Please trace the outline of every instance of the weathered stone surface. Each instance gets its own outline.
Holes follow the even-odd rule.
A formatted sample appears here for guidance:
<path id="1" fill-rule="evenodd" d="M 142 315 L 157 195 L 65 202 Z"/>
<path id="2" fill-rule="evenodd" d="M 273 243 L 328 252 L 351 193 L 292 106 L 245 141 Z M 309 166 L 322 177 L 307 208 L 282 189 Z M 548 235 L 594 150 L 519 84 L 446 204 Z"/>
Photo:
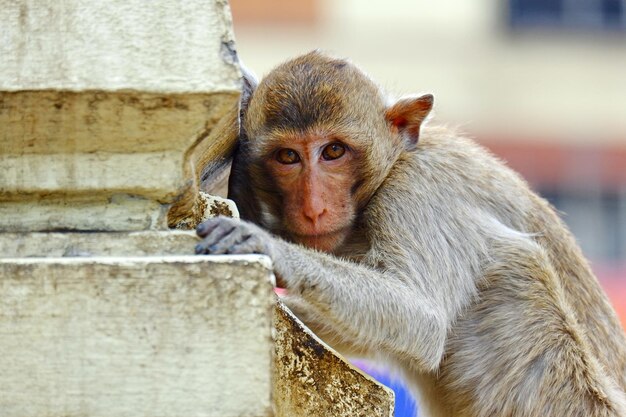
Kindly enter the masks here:
<path id="1" fill-rule="evenodd" d="M 138 297 L 144 292 L 162 291 L 161 298 L 169 291 L 178 294 L 185 286 L 193 284 L 194 291 L 212 294 L 225 286 L 219 279 L 227 280 L 236 287 L 241 284 L 231 281 L 255 275 L 264 270 L 264 279 L 273 283 L 269 259 L 265 257 L 189 257 L 199 238 L 191 231 L 143 231 L 139 232 L 63 233 L 0 233 L 0 334 L 14 336 L 16 326 L 26 329 L 35 322 L 63 323 L 60 319 L 48 317 L 40 310 L 41 315 L 7 326 L 13 316 L 15 301 L 10 294 L 23 293 L 22 303 L 42 303 L 55 311 L 60 311 L 69 304 L 91 309 L 84 317 L 65 317 L 66 322 L 95 321 L 93 306 L 109 303 L 118 293 L 121 298 L 120 276 L 128 277 L 138 273 L 134 280 Z M 272 388 L 276 416 L 286 417 L 375 415 L 388 416 L 393 406 L 393 394 L 351 365 L 314 335 L 282 305 L 277 304 L 274 313 L 274 346 L 264 346 L 274 353 Z M 256 288 L 245 296 L 248 303 L 241 304 L 240 290 L 249 291 L 245 288 L 220 292 L 222 299 L 212 301 L 211 309 L 227 309 L 215 315 L 239 316 L 241 320 L 249 314 L 258 314 L 260 304 L 268 302 L 266 293 Z M 167 302 L 155 300 L 143 306 L 144 298 L 131 300 L 124 298 L 119 315 L 130 309 L 156 311 L 157 307 L 151 303 L 162 303 L 162 309 L 170 310 L 174 299 L 181 305 L 196 302 L 197 293 L 187 300 L 174 298 Z M 62 338 L 48 340 L 46 335 L 23 334 L 17 337 L 32 337 L 29 346 L 39 337 L 39 344 L 58 343 L 57 349 L 75 352 L 76 339 L 69 338 L 67 349 Z M 211 351 L 225 348 L 227 336 L 226 332 L 223 339 L 203 339 L 204 349 Z M 225 324 L 216 320 L 203 324 L 216 327 L 211 330 L 198 327 L 197 331 L 220 333 L 233 324 L 232 320 Z M 80 337 L 86 338 L 88 343 L 96 343 L 91 339 L 100 337 L 95 329 L 81 328 Z M 128 316 L 126 326 L 143 326 L 152 319 L 147 316 L 133 325 L 134 316 Z M 105 298 L 102 293 L 93 293 L 93 287 L 113 287 Z M 220 367 L 239 369 L 240 363 L 235 359 L 233 363 L 219 363 Z M 168 323 L 181 318 L 164 316 L 154 320 L 155 325 L 167 319 Z M 258 382 L 248 380 L 245 373 L 239 383 L 245 387 Z M 253 323 L 241 323 L 236 326 L 267 326 L 258 320 Z M 180 287 L 172 281 L 159 283 L 142 280 L 180 280 Z M 190 279 L 202 279 L 204 287 L 197 287 L 198 283 L 189 283 Z M 4 378 L 0 374 L 0 391 L 4 383 L 16 384 Z M 219 366 L 206 357 L 204 366 Z M 137 343 L 133 338 L 124 339 L 125 344 Z M 0 354 L 9 346 L 0 342 Z M 36 276 L 28 281 L 23 281 L 25 274 Z M 189 273 L 187 263 L 191 263 L 194 273 Z M 172 357 L 166 361 L 178 361 L 184 358 Z M 236 350 L 239 345 L 235 344 L 225 349 Z M 240 343 L 257 343 L 255 338 Z M 65 284 L 59 275 L 72 281 Z M 229 401 L 233 399 L 224 397 L 219 401 Z M 235 307 L 245 311 L 229 311 Z M 249 305 L 253 306 L 253 312 L 247 311 Z M 71 280 L 86 280 L 79 284 Z M 51 293 L 50 286 L 58 287 Z M 157 290 L 150 286 L 161 285 Z M 235 279 L 233 269 L 239 274 Z M 244 352 L 252 348 L 246 345 Z M 38 417 L 45 414 L 29 414 Z M 97 354 L 109 355 L 108 351 Z"/>
<path id="2" fill-rule="evenodd" d="M 0 92 L 0 120 L 3 128 L 0 132 L 3 145 L 3 161 L 18 153 L 21 158 L 40 158 L 47 155 L 62 155 L 70 152 L 87 156 L 100 152 L 99 158 L 93 158 L 90 162 L 102 160 L 109 155 L 128 158 L 132 154 L 148 155 L 172 152 L 179 153 L 211 132 L 208 128 L 216 124 L 236 102 L 239 90 L 213 92 L 209 91 L 170 94 L 128 91 L 97 91 L 89 90 L 77 92 L 50 90 Z M 91 178 L 75 178 L 90 184 Z M 125 172 L 114 172 L 124 178 Z M 56 182 L 49 179 L 46 184 Z M 166 174 L 160 174 L 156 181 Z M 57 163 L 65 162 L 62 158 Z"/>
<path id="3" fill-rule="evenodd" d="M 228 171 L 228 157 L 235 143 L 216 140 L 211 135 L 213 125 L 232 109 L 237 100 L 238 93 L 159 95 L 127 92 L 119 93 L 86 92 L 82 93 L 30 92 L 0 93 L 0 138 L 3 144 L 0 157 L 0 230 L 15 231 L 29 231 L 62 229 L 119 231 L 128 230 L 166 229 L 168 225 L 168 211 L 171 205 L 180 205 L 183 201 L 191 208 L 199 199 L 200 168 L 192 159 L 225 160 L 223 164 L 215 166 L 214 173 Z M 201 143 L 201 151 L 194 150 Z"/>
<path id="4" fill-rule="evenodd" d="M 222 417 L 271 416 L 271 363 L 272 274 L 266 257 L 246 256 L 98 257 L 72 258 L 0 259 L 0 413 L 4 417 L 100 417 L 209 416 Z"/>
<path id="5" fill-rule="evenodd" d="M 227 1 L 192 0 L 183 4 L 162 0 L 149 3 L 115 0 L 106 4 L 84 0 L 72 0 L 48 3 L 0 0 L 0 17 L 3 40 L 0 44 L 0 179 L 0 230 L 11 231 L 75 230 L 110 231 L 165 229 L 178 223 L 192 212 L 197 214 L 204 203 L 199 194 L 201 182 L 207 192 L 211 184 L 223 181 L 236 137 L 214 128 L 228 115 L 232 117 L 239 94 L 239 69 L 234 48 L 230 14 Z"/>
<path id="6" fill-rule="evenodd" d="M 208 219 L 213 217 L 222 216 L 234 218 L 239 218 L 239 211 L 234 201 L 205 193 L 200 190 L 199 198 L 190 213 L 189 213 L 181 220 L 174 225 L 174 228 L 186 230 L 195 229 L 199 224 Z M 170 209 L 170 215 L 173 213 Z"/>
<path id="7" fill-rule="evenodd" d="M 304 417 L 308 416 L 327 417 L 339 417 L 370 416 L 393 417 L 394 393 L 350 364 L 316 336 L 297 319 L 282 303 L 277 303 L 274 314 L 274 323 L 276 334 L 274 365 L 274 389 L 273 394 L 276 416 L 281 417 Z"/>
<path id="8" fill-rule="evenodd" d="M 77 91 L 90 90 L 121 90 L 128 89 L 153 92 L 230 91 L 237 89 L 238 70 L 234 59 L 232 24 L 228 2 L 223 0 L 152 1 L 148 4 L 137 0 L 112 0 L 105 2 L 86 0 L 65 0 L 61 2 L 51 2 L 0 0 L 0 20 L 2 24 L 2 41 L 0 47 L 0 90 L 8 91 L 52 89 Z"/>
<path id="9" fill-rule="evenodd" d="M 0 231 L 14 231 L 79 230 L 97 231 L 102 230 L 118 231 L 133 230 L 160 229 L 164 227 L 167 208 L 153 200 L 120 194 L 108 197 L 102 196 L 98 198 L 92 197 L 83 199 L 57 198 L 38 196 L 17 201 L 0 200 Z"/>
<path id="10" fill-rule="evenodd" d="M 142 231 L 140 232 L 123 232 L 75 233 L 0 233 L 0 258 L 32 258 L 55 257 L 105 257 L 136 257 L 184 255 L 192 255 L 194 247 L 200 240 L 193 231 Z"/>

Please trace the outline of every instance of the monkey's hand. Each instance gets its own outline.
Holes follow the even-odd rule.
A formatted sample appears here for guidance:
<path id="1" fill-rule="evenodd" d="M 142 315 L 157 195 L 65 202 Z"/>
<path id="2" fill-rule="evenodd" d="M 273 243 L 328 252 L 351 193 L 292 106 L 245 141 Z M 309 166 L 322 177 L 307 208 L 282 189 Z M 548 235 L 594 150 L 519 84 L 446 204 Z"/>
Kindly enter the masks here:
<path id="1" fill-rule="evenodd" d="M 262 254 L 267 255 L 273 258 L 274 253 L 272 244 L 273 240 L 272 236 L 254 224 L 236 219 L 224 217 L 216 217 L 208 220 L 200 224 L 196 229 L 197 235 L 204 239 L 195 246 L 195 254 Z"/>

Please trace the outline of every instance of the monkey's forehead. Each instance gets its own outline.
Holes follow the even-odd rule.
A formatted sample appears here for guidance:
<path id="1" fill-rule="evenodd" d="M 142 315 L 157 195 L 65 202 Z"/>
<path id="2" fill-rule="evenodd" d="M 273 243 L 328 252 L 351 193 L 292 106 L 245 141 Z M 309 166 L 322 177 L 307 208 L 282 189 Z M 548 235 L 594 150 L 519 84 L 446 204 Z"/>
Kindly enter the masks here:
<path id="1" fill-rule="evenodd" d="M 371 118 L 383 114 L 385 108 L 383 99 L 377 90 L 368 91 L 356 85 L 338 83 L 312 77 L 287 84 L 279 82 L 265 85 L 255 92 L 250 103 L 251 121 L 259 123 L 269 129 L 282 129 L 293 128 L 303 130 L 319 124 L 334 125 L 339 125 L 351 123 L 362 123 Z M 249 126 L 253 128 L 258 126 Z"/>

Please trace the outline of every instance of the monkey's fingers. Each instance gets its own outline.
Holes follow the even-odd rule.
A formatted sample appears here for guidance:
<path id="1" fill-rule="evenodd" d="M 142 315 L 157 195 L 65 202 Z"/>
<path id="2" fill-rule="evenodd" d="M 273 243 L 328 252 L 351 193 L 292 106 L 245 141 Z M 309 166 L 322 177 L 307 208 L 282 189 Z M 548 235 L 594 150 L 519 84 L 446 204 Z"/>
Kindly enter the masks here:
<path id="1" fill-rule="evenodd" d="M 217 224 L 213 229 L 201 242 L 196 245 L 195 250 L 195 254 L 205 254 L 214 253 L 217 249 L 217 245 L 223 238 L 231 233 L 236 227 L 232 225 L 225 223 Z"/>
<path id="2" fill-rule="evenodd" d="M 223 218 L 218 217 L 212 218 L 205 221 L 199 224 L 196 228 L 196 232 L 199 237 L 205 237 L 215 230 L 217 228 L 221 226 L 223 227 L 224 222 Z"/>
<path id="3" fill-rule="evenodd" d="M 255 235 L 252 235 L 231 247 L 228 253 L 233 254 L 263 254 L 268 255 L 266 246 L 260 237 Z"/>
<path id="4" fill-rule="evenodd" d="M 210 252 L 209 248 L 210 246 L 211 245 L 204 241 L 202 241 L 196 245 L 194 249 L 196 255 L 197 254 L 209 254 Z"/>
<path id="5" fill-rule="evenodd" d="M 233 249 L 238 245 L 247 240 L 250 236 L 249 234 L 245 234 L 245 231 L 240 228 L 235 227 L 235 228 L 225 235 L 212 245 L 209 248 L 211 254 L 228 254 L 233 253 Z"/>

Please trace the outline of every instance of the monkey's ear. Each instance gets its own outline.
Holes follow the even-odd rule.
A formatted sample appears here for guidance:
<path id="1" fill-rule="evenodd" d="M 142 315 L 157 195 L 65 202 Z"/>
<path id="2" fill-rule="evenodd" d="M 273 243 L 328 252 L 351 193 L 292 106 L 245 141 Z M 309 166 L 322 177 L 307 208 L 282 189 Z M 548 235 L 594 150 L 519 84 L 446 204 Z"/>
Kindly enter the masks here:
<path id="1" fill-rule="evenodd" d="M 419 138 L 420 128 L 423 122 L 428 115 L 432 108 L 434 100 L 433 95 L 428 94 L 415 98 L 409 98 L 401 99 L 386 110 L 385 117 L 392 127 L 398 130 L 401 135 L 407 139 L 407 146 L 414 147 L 417 143 Z"/>
<path id="2" fill-rule="evenodd" d="M 242 74 L 242 90 L 241 94 L 240 103 L 243 107 L 247 107 L 252 94 L 258 85 L 258 81 L 256 76 L 249 69 L 242 65 L 240 65 L 240 69 Z"/>

